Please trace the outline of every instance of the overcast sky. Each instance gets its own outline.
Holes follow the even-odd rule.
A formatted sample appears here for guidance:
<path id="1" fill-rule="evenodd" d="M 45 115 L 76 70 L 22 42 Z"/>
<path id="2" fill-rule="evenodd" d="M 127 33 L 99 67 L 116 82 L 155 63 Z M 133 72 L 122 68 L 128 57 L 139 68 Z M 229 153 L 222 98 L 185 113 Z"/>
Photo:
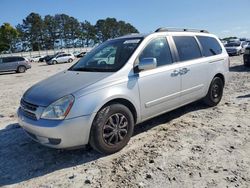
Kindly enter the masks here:
<path id="1" fill-rule="evenodd" d="M 163 26 L 167 27 L 190 28 L 205 29 L 221 37 L 231 36 L 244 37 L 250 38 L 250 0 L 184 0 L 132 0 L 51 0 L 0 0 L 1 13 L 0 20 L 0 24 L 7 22 L 14 26 L 15 26 L 23 20 L 29 13 L 34 12 L 39 13 L 42 17 L 48 14 L 52 15 L 60 13 L 64 13 L 74 17 L 81 21 L 87 20 L 94 24 L 95 24 L 97 20 L 109 17 L 114 17 L 119 20 L 123 20 L 132 24 L 142 33 L 147 33 L 153 31 L 157 28 Z"/>

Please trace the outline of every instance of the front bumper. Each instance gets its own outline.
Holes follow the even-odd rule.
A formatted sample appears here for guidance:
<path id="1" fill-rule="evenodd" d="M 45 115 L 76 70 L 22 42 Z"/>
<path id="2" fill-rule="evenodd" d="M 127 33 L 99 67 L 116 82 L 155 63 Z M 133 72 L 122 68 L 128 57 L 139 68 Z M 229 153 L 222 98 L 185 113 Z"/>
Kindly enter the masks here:
<path id="1" fill-rule="evenodd" d="M 43 119 L 35 120 L 29 118 L 24 115 L 22 110 L 20 107 L 17 112 L 18 116 L 18 121 L 20 125 L 32 139 L 40 143 L 49 147 L 56 148 L 71 148 L 80 146 L 88 144 L 90 131 L 93 115 L 77 117 L 76 118 L 61 120 L 47 120 Z"/>

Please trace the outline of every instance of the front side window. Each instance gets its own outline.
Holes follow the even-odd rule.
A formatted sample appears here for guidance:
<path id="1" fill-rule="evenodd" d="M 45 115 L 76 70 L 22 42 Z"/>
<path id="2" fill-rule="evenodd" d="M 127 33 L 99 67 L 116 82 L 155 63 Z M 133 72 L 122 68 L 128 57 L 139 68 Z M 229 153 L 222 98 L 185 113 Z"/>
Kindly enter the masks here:
<path id="1" fill-rule="evenodd" d="M 119 70 L 128 60 L 138 46 L 142 39 L 143 38 L 124 38 L 122 39 L 118 39 L 107 41 L 102 44 L 93 50 L 81 59 L 80 60 L 79 62 L 72 66 L 69 70 L 74 71 L 82 71 L 103 72 L 115 72 Z"/>
<path id="2" fill-rule="evenodd" d="M 157 38 L 152 40 L 144 49 L 141 53 L 139 57 L 139 61 L 140 61 L 145 58 L 156 58 L 157 62 L 157 67 L 173 63 L 173 62 L 169 45 L 166 39 L 167 38 L 161 37 L 163 38 Z"/>
<path id="3" fill-rule="evenodd" d="M 207 57 L 220 54 L 222 53 L 222 49 L 220 45 L 216 39 L 211 37 L 203 36 L 197 36 L 198 39 L 202 47 L 203 54 L 206 58 Z"/>
<path id="4" fill-rule="evenodd" d="M 199 48 L 198 44 L 195 39 L 194 37 L 190 36 L 174 36 L 173 38 L 178 52 L 180 61 L 185 61 L 200 58 L 201 56 L 200 48 Z"/>

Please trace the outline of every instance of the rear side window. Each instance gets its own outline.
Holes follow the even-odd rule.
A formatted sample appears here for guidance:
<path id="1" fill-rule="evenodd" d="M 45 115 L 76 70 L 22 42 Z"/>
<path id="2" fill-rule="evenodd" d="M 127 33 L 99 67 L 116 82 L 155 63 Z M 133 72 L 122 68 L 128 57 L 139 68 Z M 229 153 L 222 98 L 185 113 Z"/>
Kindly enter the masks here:
<path id="1" fill-rule="evenodd" d="M 3 62 L 5 63 L 14 62 L 12 61 L 16 59 L 13 59 L 13 57 L 5 57 L 4 59 L 3 57 Z"/>
<path id="2" fill-rule="evenodd" d="M 207 57 L 217 55 L 222 53 L 222 49 L 220 45 L 216 39 L 211 37 L 203 36 L 197 36 L 198 39 L 202 47 L 202 50 L 203 56 Z"/>
<path id="3" fill-rule="evenodd" d="M 197 42 L 196 41 L 194 37 L 190 36 L 174 36 L 173 38 L 179 55 L 180 61 L 185 61 L 194 59 L 202 57 L 201 56 L 201 54 L 200 49 Z"/>
<path id="4" fill-rule="evenodd" d="M 157 60 L 157 67 L 169 64 L 172 64 L 172 58 L 169 45 L 166 38 L 155 38 L 157 39 L 153 39 L 145 48 L 142 52 L 139 57 L 139 60 L 141 60 L 144 58 L 156 58 Z"/>

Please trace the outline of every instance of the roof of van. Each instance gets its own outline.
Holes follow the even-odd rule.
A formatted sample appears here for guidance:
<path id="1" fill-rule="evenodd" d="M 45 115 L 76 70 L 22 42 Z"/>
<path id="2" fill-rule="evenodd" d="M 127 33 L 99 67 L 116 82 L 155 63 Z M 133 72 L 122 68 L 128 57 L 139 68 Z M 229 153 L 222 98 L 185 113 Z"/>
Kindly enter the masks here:
<path id="1" fill-rule="evenodd" d="M 198 34 L 213 35 L 208 32 L 209 31 L 204 30 L 194 29 L 189 29 L 173 28 L 159 28 L 154 32 L 146 34 L 133 33 L 119 37 L 118 38 L 118 39 L 129 38 L 144 38 L 150 35 L 157 33 L 165 32 L 166 33 L 188 33 L 192 34 L 190 33 Z"/>

